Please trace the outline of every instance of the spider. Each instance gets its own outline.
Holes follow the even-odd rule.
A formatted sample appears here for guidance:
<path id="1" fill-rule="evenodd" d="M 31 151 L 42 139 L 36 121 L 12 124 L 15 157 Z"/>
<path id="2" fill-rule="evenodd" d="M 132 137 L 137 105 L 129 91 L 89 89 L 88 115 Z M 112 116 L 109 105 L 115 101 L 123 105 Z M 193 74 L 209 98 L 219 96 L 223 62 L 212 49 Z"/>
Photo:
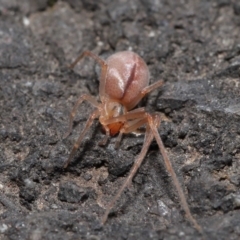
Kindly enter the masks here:
<path id="1" fill-rule="evenodd" d="M 197 230 L 201 232 L 201 227 L 194 218 L 191 213 L 182 188 L 177 177 L 160 136 L 158 132 L 158 128 L 161 121 L 159 113 L 148 114 L 144 108 L 135 108 L 136 106 L 145 95 L 163 85 L 163 81 L 160 80 L 149 86 L 149 71 L 147 66 L 143 59 L 137 54 L 131 51 L 126 51 L 118 52 L 112 55 L 105 60 L 102 59 L 90 51 L 85 51 L 69 66 L 72 68 L 85 56 L 92 58 L 100 65 L 101 69 L 99 92 L 100 102 L 96 100 L 93 96 L 84 93 L 76 102 L 70 114 L 68 131 L 64 136 L 65 139 L 72 131 L 73 120 L 79 106 L 83 101 L 87 101 L 93 105 L 95 109 L 90 115 L 78 139 L 74 145 L 64 166 L 65 169 L 72 159 L 80 145 L 85 135 L 93 123 L 94 119 L 98 118 L 106 133 L 106 135 L 100 143 L 105 145 L 110 136 L 118 135 L 115 146 L 118 147 L 120 143 L 123 134 L 135 132 L 141 127 L 145 126 L 146 129 L 144 143 L 140 153 L 137 157 L 130 171 L 129 175 L 120 189 L 107 207 L 102 219 L 102 225 L 106 222 L 109 214 L 114 205 L 125 189 L 131 182 L 146 155 L 152 140 L 155 138 L 161 153 L 167 170 L 171 176 L 179 197 L 181 205 L 185 212 L 187 218 Z"/>

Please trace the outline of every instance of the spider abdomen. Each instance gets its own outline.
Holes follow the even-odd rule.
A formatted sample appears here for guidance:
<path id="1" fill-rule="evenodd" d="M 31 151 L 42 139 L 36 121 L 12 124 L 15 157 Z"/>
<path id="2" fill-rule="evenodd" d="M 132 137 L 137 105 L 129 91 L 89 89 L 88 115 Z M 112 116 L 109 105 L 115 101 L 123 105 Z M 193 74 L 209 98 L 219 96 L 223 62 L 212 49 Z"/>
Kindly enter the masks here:
<path id="1" fill-rule="evenodd" d="M 105 89 L 105 93 L 109 98 L 114 100 L 120 103 L 124 106 L 129 110 L 135 107 L 139 103 L 135 101 L 139 94 L 149 83 L 149 71 L 147 66 L 142 58 L 137 54 L 133 52 L 129 51 L 119 52 L 114 54 L 107 58 L 106 62 L 108 66 L 108 69 L 106 77 Z"/>

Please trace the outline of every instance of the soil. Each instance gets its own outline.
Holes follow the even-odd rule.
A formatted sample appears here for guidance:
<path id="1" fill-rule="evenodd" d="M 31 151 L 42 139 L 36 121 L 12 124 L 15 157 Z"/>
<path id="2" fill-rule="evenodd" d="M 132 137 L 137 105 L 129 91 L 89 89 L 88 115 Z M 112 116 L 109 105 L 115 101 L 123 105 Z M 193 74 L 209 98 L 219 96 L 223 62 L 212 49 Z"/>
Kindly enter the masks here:
<path id="1" fill-rule="evenodd" d="M 198 0 L 188 1 L 162 0 L 102 1 L 10 0 L 0 0 L 0 205 L 0 239 L 29 239 L 33 240 L 46 239 L 186 239 L 240 239 L 240 49 L 240 4 L 238 0 Z M 192 213 L 203 229 L 203 236 L 189 223 L 180 205 L 177 193 L 167 172 L 155 141 L 151 145 L 145 160 L 128 188 L 113 208 L 106 224 L 102 226 L 100 221 L 106 207 L 126 178 L 133 163 L 143 144 L 144 136 L 126 135 L 118 151 L 114 149 L 115 137 L 103 148 L 98 144 L 104 136 L 99 123 L 95 122 L 69 166 L 62 168 L 92 109 L 88 103 L 82 104 L 75 119 L 73 131 L 69 137 L 62 139 L 68 128 L 69 113 L 78 97 L 85 93 L 98 97 L 98 83 L 99 69 L 93 61 L 88 59 L 82 61 L 72 70 L 67 67 L 83 50 L 90 50 L 104 59 L 117 51 L 131 50 L 137 53 L 146 61 L 151 73 L 151 83 L 161 79 L 165 82 L 164 87 L 153 92 L 141 104 L 150 112 L 161 112 L 163 119 L 159 131 L 182 186 Z"/>

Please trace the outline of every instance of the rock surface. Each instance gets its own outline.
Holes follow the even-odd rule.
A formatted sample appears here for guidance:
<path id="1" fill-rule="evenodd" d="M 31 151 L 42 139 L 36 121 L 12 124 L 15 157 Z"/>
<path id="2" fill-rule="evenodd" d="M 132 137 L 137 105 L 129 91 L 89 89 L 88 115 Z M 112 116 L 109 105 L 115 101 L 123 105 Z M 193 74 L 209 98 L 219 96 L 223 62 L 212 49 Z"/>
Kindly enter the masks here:
<path id="1" fill-rule="evenodd" d="M 114 137 L 105 148 L 97 144 L 104 136 L 97 120 L 71 163 L 64 171 L 63 166 L 75 141 L 92 109 L 88 104 L 82 104 L 76 117 L 72 134 L 67 139 L 61 139 L 68 127 L 68 115 L 76 99 L 83 93 L 89 93 L 97 97 L 99 69 L 91 60 L 83 60 L 73 71 L 66 67 L 84 50 L 90 50 L 104 58 L 117 51 L 132 50 L 141 55 L 148 65 L 151 73 L 151 83 L 162 78 L 165 82 L 164 87 L 150 94 L 142 103 L 151 112 L 157 111 L 163 113 L 164 119 L 159 131 L 184 190 L 192 213 L 204 230 L 206 239 L 240 239 L 240 58 L 240 6 L 238 0 L 157 1 L 153 0 L 114 1 L 106 0 L 96 1 L 74 0 L 62 1 L 22 0 L 0 0 L 0 198 L 0 239 L 7 239 L 137 239 L 202 239 L 201 235 L 190 225 L 181 209 L 176 191 L 166 170 L 155 141 L 151 146 L 143 164 L 134 178 L 133 183 L 116 204 L 106 224 L 101 226 L 100 221 L 105 208 L 128 175 L 131 166 L 143 143 L 143 136 L 125 136 L 118 151 L 114 149 Z"/>

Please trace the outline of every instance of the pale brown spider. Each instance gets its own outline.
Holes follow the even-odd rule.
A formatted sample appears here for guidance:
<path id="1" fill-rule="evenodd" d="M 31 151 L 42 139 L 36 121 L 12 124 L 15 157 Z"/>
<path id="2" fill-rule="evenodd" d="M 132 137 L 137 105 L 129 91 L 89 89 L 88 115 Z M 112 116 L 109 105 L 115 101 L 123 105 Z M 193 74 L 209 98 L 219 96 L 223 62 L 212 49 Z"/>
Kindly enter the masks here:
<path id="1" fill-rule="evenodd" d="M 143 59 L 135 53 L 130 51 L 125 51 L 116 53 L 107 58 L 106 61 L 89 51 L 85 51 L 69 66 L 72 68 L 85 56 L 93 58 L 101 67 L 100 85 L 99 89 L 100 103 L 90 95 L 84 94 L 79 98 L 70 114 L 69 130 L 64 137 L 67 137 L 72 131 L 73 120 L 80 104 L 85 100 L 89 102 L 96 108 L 89 117 L 83 130 L 75 144 L 64 166 L 66 168 L 79 147 L 86 133 L 92 124 L 94 119 L 98 118 L 106 132 L 106 136 L 101 143 L 105 145 L 110 135 L 113 136 L 119 134 L 115 144 L 118 146 L 121 140 L 123 134 L 135 132 L 141 127 L 145 125 L 146 129 L 144 144 L 131 169 L 129 175 L 116 195 L 107 207 L 102 220 L 103 225 L 106 221 L 110 211 L 126 187 L 129 185 L 141 164 L 148 150 L 153 138 L 155 138 L 159 147 L 161 153 L 167 170 L 170 174 L 177 190 L 181 205 L 185 212 L 188 219 L 197 230 L 201 231 L 201 227 L 193 217 L 191 213 L 183 191 L 167 154 L 160 136 L 158 132 L 158 128 L 160 124 L 160 117 L 158 113 L 151 114 L 147 113 L 144 108 L 137 108 L 132 110 L 140 101 L 144 96 L 153 90 L 163 85 L 163 81 L 158 81 L 149 86 L 149 70 Z"/>

